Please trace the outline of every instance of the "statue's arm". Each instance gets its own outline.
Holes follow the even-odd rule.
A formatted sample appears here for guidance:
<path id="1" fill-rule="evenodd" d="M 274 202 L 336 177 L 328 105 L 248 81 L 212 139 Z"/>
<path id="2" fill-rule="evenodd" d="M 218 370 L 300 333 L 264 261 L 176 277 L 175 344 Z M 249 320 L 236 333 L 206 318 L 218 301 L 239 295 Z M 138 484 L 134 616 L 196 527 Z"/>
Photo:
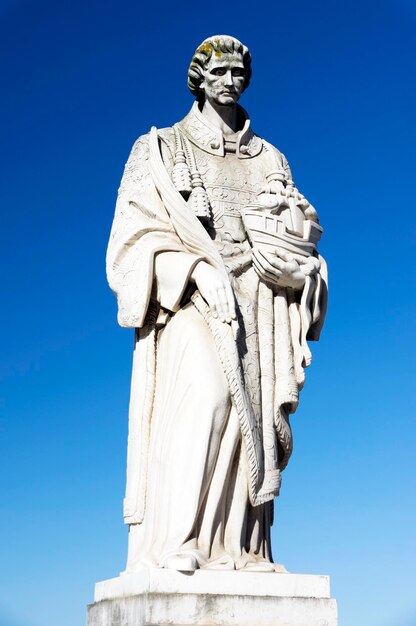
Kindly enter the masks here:
<path id="1" fill-rule="evenodd" d="M 316 254 L 316 257 L 312 257 L 300 268 L 305 275 L 305 283 L 302 289 L 302 294 L 300 300 L 300 309 L 302 322 L 305 326 L 304 330 L 307 341 L 318 341 L 322 330 L 326 315 L 328 300 L 328 273 L 326 261 L 320 254 Z M 294 189 L 297 190 L 288 161 L 284 154 L 280 153 L 283 168 L 289 184 L 293 183 Z M 318 216 L 313 206 L 302 196 L 303 199 L 305 216 L 319 222 Z"/>
<path id="2" fill-rule="evenodd" d="M 311 257 L 304 263 L 298 262 L 285 252 L 279 251 L 274 255 L 257 250 L 253 250 L 253 265 L 260 277 L 269 282 L 278 286 L 288 288 L 297 292 L 296 299 L 299 303 L 299 308 L 301 316 L 304 336 L 309 340 L 319 340 L 327 309 L 328 291 L 328 275 L 326 262 L 322 256 L 317 254 Z M 272 149 L 280 167 L 285 172 L 286 188 L 299 206 L 303 209 L 306 219 L 319 220 L 314 208 L 296 188 L 288 161 L 283 153 L 270 144 L 266 144 Z"/>
<path id="3" fill-rule="evenodd" d="M 107 275 L 110 286 L 116 295 L 119 307 L 118 320 L 121 325 L 127 327 L 142 327 L 151 297 L 157 299 L 163 308 L 174 311 L 179 308 L 181 298 L 195 266 L 202 257 L 191 254 L 186 250 L 177 235 L 152 180 L 149 167 L 149 157 L 148 136 L 146 135 L 137 140 L 127 161 L 119 190 L 115 213 L 107 253 Z"/>
<path id="4" fill-rule="evenodd" d="M 293 181 L 293 178 L 290 166 L 287 159 L 283 153 L 279 153 L 282 161 L 282 167 L 285 173 L 286 179 L 289 181 Z"/>

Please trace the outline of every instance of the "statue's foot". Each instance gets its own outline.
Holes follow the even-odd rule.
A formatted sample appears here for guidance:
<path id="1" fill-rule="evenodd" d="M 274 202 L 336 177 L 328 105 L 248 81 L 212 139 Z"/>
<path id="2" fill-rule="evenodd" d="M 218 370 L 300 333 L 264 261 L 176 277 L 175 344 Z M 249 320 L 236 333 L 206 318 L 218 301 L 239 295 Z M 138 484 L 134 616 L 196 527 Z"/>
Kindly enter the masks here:
<path id="1" fill-rule="evenodd" d="M 183 572 L 192 572 L 199 568 L 198 560 L 192 555 L 186 554 L 176 554 L 167 558 L 163 563 L 162 567 L 167 569 L 171 569 Z"/>
<path id="2" fill-rule="evenodd" d="M 228 555 L 224 555 L 214 560 L 209 562 L 205 565 L 203 569 L 220 570 L 224 570 L 228 571 L 235 570 L 235 563 L 233 559 Z"/>
<path id="3" fill-rule="evenodd" d="M 238 570 L 244 572 L 263 572 L 261 573 L 276 572 L 275 568 L 276 564 L 270 562 L 264 561 L 253 561 L 246 563 L 244 567 Z"/>
<path id="4" fill-rule="evenodd" d="M 288 573 L 288 571 L 283 564 L 273 563 L 275 572 L 280 573 Z"/>

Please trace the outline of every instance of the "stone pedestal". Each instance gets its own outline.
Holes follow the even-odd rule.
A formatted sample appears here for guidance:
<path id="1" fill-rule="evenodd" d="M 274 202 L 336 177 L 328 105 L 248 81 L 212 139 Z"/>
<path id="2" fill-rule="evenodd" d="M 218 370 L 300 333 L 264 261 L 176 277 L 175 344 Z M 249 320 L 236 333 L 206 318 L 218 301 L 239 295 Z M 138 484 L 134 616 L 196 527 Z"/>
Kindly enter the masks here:
<path id="1" fill-rule="evenodd" d="M 94 602 L 87 610 L 87 626 L 265 626 L 338 626 L 336 601 L 330 598 L 329 577 L 325 576 L 281 573 L 265 573 L 201 570 L 188 574 L 170 570 L 159 569 L 126 574 L 96 584 Z"/>

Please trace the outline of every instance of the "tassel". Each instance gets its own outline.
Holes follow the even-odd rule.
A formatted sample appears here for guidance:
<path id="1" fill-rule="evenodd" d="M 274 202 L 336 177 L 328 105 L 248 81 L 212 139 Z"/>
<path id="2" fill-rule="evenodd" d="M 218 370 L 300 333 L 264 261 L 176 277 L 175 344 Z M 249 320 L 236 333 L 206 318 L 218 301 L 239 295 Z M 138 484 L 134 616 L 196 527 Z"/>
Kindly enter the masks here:
<path id="1" fill-rule="evenodd" d="M 201 181 L 201 183 L 199 186 L 195 186 L 191 193 L 190 197 L 188 202 L 198 218 L 203 219 L 209 219 L 210 215 L 209 210 L 209 204 L 207 195 Z M 194 183 L 194 177 L 192 177 L 192 183 Z"/>
<path id="2" fill-rule="evenodd" d="M 189 164 L 191 179 L 192 190 L 188 202 L 197 217 L 202 220 L 208 220 L 211 218 L 210 211 L 210 207 L 208 197 L 204 188 L 202 179 L 197 169 L 195 158 L 189 141 L 185 136 L 183 139 L 187 160 Z"/>
<path id="3" fill-rule="evenodd" d="M 192 190 L 191 176 L 189 168 L 186 161 L 185 153 L 183 149 L 179 131 L 175 124 L 174 128 L 175 138 L 175 149 L 174 166 L 172 172 L 172 180 L 176 188 L 185 198 L 188 197 Z"/>

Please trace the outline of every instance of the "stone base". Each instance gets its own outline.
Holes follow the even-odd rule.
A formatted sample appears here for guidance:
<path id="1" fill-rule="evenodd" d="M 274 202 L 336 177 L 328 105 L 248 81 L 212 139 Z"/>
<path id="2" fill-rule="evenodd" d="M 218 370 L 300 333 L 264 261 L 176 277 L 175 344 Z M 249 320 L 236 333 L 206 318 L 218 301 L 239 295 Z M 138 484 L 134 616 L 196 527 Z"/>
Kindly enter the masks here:
<path id="1" fill-rule="evenodd" d="M 329 577 L 280 573 L 265 573 L 198 570 L 190 574 L 169 570 L 157 569 L 122 575 L 96 584 L 94 602 L 87 610 L 87 626 L 257 626 L 338 626 L 336 601 L 330 598 Z"/>

